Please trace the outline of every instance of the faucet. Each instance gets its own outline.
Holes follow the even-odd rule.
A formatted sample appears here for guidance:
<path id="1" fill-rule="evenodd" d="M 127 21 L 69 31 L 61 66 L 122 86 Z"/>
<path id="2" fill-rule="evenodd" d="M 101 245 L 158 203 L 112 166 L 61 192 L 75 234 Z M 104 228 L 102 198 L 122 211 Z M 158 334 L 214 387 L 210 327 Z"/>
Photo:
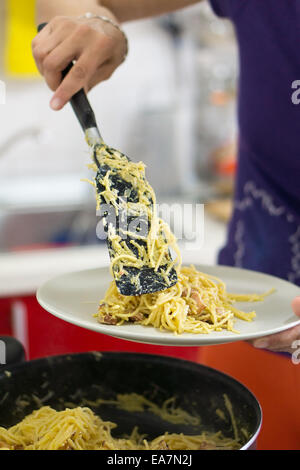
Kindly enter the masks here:
<path id="1" fill-rule="evenodd" d="M 0 158 L 5 156 L 8 150 L 12 147 L 17 143 L 27 138 L 28 137 L 38 138 L 41 134 L 42 132 L 41 128 L 35 127 L 28 127 L 16 132 L 10 136 L 3 142 L 0 145 Z"/>

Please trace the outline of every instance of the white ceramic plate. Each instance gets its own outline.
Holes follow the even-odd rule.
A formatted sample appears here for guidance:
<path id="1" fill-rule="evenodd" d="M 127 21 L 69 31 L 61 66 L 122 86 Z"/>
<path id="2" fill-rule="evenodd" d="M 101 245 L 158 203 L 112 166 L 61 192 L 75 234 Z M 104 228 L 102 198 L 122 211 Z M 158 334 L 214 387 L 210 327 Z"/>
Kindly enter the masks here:
<path id="1" fill-rule="evenodd" d="M 101 299 L 102 299 L 111 279 L 108 268 L 94 269 L 72 273 L 60 276 L 49 281 L 39 288 L 37 295 L 38 301 L 43 308 L 55 316 L 65 321 L 84 328 L 115 337 L 132 341 L 151 344 L 181 346 L 213 345 L 256 338 L 286 330 L 300 323 L 299 318 L 294 315 L 291 308 L 291 302 L 294 297 L 300 294 L 300 288 L 288 282 L 275 277 L 247 270 L 222 266 L 200 266 L 196 268 L 203 272 L 217 276 L 225 282 L 229 292 L 240 293 L 262 293 L 272 288 L 276 289 L 275 293 L 269 296 L 263 302 L 245 303 L 236 304 L 246 311 L 256 310 L 257 316 L 252 322 L 237 320 L 234 327 L 241 332 L 240 334 L 224 331 L 207 334 L 193 334 L 185 333 L 177 336 L 171 332 L 158 330 L 150 326 L 144 326 L 131 324 L 118 326 L 100 324 L 93 316 Z"/>

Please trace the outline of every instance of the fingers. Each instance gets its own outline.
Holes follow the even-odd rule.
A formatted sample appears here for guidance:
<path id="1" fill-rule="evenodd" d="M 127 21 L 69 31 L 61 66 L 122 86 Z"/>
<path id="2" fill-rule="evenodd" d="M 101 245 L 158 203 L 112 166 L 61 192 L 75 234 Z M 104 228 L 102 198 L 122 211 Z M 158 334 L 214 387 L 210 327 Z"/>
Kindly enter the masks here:
<path id="1" fill-rule="evenodd" d="M 248 341 L 255 347 L 261 349 L 267 349 L 273 351 L 284 352 L 288 352 L 292 353 L 294 349 L 293 348 L 293 343 L 300 340 L 300 324 L 292 328 L 283 332 L 257 339 L 258 340 Z M 292 301 L 292 307 L 295 314 L 300 317 L 300 295 Z"/>
<path id="2" fill-rule="evenodd" d="M 295 314 L 300 317 L 300 296 L 296 297 L 292 302 L 292 307 Z"/>
<path id="3" fill-rule="evenodd" d="M 50 32 L 51 32 L 51 28 L 48 22 L 43 28 L 32 41 L 32 48 L 36 47 L 38 45 L 41 40 L 45 39 L 45 37 L 49 36 Z"/>
<path id="4" fill-rule="evenodd" d="M 60 86 L 62 79 L 62 71 L 74 60 L 79 59 L 82 53 L 82 49 L 80 45 L 74 43 L 72 35 L 61 43 L 56 45 L 56 47 L 44 58 L 42 67 L 43 69 L 43 74 L 47 83 L 50 88 L 54 91 Z M 86 58 L 84 62 L 89 62 Z M 79 70 L 83 66 L 79 65 Z M 78 75 L 80 78 L 80 74 L 78 71 Z"/>
<path id="5" fill-rule="evenodd" d="M 69 45 L 62 44 L 54 53 L 50 54 L 45 64 L 45 79 L 47 76 L 47 81 L 55 87 L 56 91 L 50 103 L 52 109 L 59 110 L 63 108 L 66 103 L 70 100 L 73 95 L 83 88 L 87 90 L 91 88 L 90 84 L 94 85 L 108 78 L 112 74 L 113 63 L 108 60 L 109 52 L 103 49 L 101 59 L 99 55 L 96 61 L 95 56 L 96 51 L 92 48 L 88 50 L 78 51 L 75 58 L 79 57 L 74 66 L 61 83 L 61 70 L 64 70 L 71 61 L 71 55 L 74 50 L 74 46 L 72 43 L 72 38 L 70 38 Z M 58 85 L 56 86 L 56 80 L 58 80 Z"/>
<path id="6" fill-rule="evenodd" d="M 95 64 L 93 64 L 93 57 L 86 57 L 82 56 L 76 63 L 63 81 L 59 86 L 56 91 L 50 103 L 53 110 L 59 110 L 63 108 L 66 103 L 70 100 L 73 95 L 83 88 L 86 88 L 86 84 L 91 78 L 95 70 Z"/>
<path id="7" fill-rule="evenodd" d="M 70 21 L 64 20 L 59 17 L 57 19 L 46 25 L 32 41 L 32 52 L 38 68 L 41 74 L 43 75 L 43 63 L 49 53 L 53 50 L 63 41 L 67 34 L 70 34 L 72 27 L 73 27 Z"/>
<path id="8" fill-rule="evenodd" d="M 291 352 L 293 342 L 300 339 L 300 325 L 297 326 L 281 333 L 279 333 L 258 339 L 251 342 L 254 347 L 261 349 L 268 349 L 272 351 L 276 351 Z"/>
<path id="9" fill-rule="evenodd" d="M 48 85 L 55 93 L 51 101 L 51 107 L 56 110 L 62 109 L 74 94 L 82 88 L 89 90 L 98 83 L 109 78 L 117 67 L 123 62 L 124 54 L 124 46 L 126 50 L 126 41 L 121 33 L 113 26 L 95 19 L 89 22 L 80 21 L 64 17 L 56 17 L 37 35 L 32 44 L 33 53 L 39 70 L 43 74 Z M 62 72 L 72 61 L 77 61 L 62 83 Z"/>
<path id="10" fill-rule="evenodd" d="M 51 29 L 49 25 L 48 25 L 40 32 L 39 32 L 37 36 L 33 39 L 32 44 L 32 52 L 38 69 L 42 76 L 42 64 L 45 57 L 45 53 L 43 48 L 45 43 L 47 44 L 47 42 L 50 36 Z"/>

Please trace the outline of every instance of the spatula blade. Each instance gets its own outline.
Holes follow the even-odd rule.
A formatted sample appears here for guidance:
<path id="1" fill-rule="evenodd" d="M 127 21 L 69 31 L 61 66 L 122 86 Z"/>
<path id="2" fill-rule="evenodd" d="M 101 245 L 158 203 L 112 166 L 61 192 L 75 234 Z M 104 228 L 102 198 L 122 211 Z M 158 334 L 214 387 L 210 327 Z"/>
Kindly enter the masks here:
<path id="1" fill-rule="evenodd" d="M 127 274 L 124 274 L 116 283 L 118 289 L 121 294 L 125 296 L 136 296 L 144 294 L 148 294 L 164 290 L 172 286 L 177 283 L 177 274 L 174 267 L 167 276 L 167 281 L 163 278 L 161 274 L 166 268 L 165 266 L 160 266 L 156 272 L 153 268 L 144 267 L 140 269 L 132 267 L 126 267 Z"/>
<path id="2" fill-rule="evenodd" d="M 118 290 L 122 295 L 131 296 L 135 296 L 162 291 L 177 283 L 177 273 L 174 267 L 165 275 L 167 269 L 165 257 L 163 263 L 155 269 L 146 265 L 139 268 L 124 265 L 124 274 L 120 273 L 118 269 L 113 268 L 113 272 Z M 107 235 L 107 242 L 111 261 L 113 262 L 117 254 L 114 251 L 112 241 L 112 233 L 120 235 L 135 258 L 139 259 L 139 251 L 136 245 L 147 249 L 147 244 L 145 239 L 134 238 L 127 233 L 126 239 L 123 238 L 124 232 L 124 220 L 131 223 L 132 221 L 120 208 L 117 215 L 111 205 L 109 209 L 111 217 L 107 217 L 106 211 L 102 212 L 104 228 Z M 117 172 L 112 172 L 109 177 L 111 187 L 115 191 L 118 196 L 116 200 L 118 205 L 122 197 L 126 196 L 128 201 L 134 203 L 138 201 L 138 197 L 136 192 L 128 182 L 121 178 Z M 102 207 L 107 207 L 106 201 L 101 195 L 105 188 L 101 182 L 111 168 L 106 165 L 99 164 L 96 179 L 96 187 Z M 139 216 L 139 224 L 146 226 L 149 231 L 148 222 Z M 172 263 L 171 255 L 169 251 L 166 255 L 168 263 Z M 153 201 L 149 200 L 152 206 Z"/>

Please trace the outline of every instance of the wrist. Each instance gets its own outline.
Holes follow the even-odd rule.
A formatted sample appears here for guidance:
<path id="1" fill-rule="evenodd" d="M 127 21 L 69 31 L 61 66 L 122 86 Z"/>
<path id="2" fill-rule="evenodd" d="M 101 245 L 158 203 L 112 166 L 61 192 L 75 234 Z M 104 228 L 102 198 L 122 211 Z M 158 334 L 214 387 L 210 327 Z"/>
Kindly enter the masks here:
<path id="1" fill-rule="evenodd" d="M 121 24 L 119 20 L 111 10 L 101 5 L 93 9 L 87 9 L 81 14 L 83 15 L 89 12 L 95 15 L 105 17 L 111 20 L 119 25 Z"/>
<path id="2" fill-rule="evenodd" d="M 119 23 L 117 21 L 113 15 L 107 16 L 95 14 L 91 12 L 88 12 L 78 17 L 79 20 L 83 20 L 88 21 L 92 20 L 100 21 L 102 24 L 102 28 L 104 24 L 105 25 L 109 25 L 110 28 L 113 28 L 113 30 L 118 32 L 121 36 L 122 34 L 125 45 L 125 49 L 124 54 L 123 61 L 125 60 L 128 54 L 129 46 L 128 39 L 126 34 Z"/>

